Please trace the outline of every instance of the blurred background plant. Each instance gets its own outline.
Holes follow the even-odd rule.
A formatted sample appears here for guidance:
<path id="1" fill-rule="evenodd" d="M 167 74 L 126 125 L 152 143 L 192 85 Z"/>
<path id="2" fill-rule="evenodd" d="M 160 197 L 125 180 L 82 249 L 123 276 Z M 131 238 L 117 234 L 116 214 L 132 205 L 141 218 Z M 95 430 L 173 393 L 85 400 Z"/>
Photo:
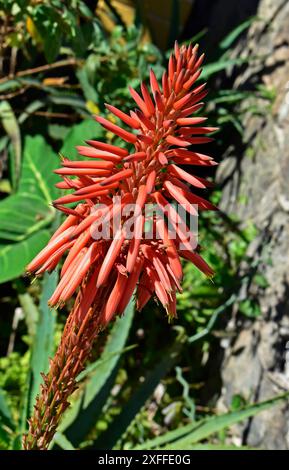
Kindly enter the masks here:
<path id="1" fill-rule="evenodd" d="M 163 17 L 159 10 L 163 2 L 26 0 L 0 0 L 0 119 L 1 125 L 0 148 L 0 311 L 0 448 L 19 449 L 20 445 L 41 379 L 40 372 L 44 371 L 59 339 L 67 311 L 49 311 L 46 303 L 57 281 L 57 272 L 31 284 L 24 274 L 25 266 L 45 244 L 53 227 L 59 224 L 60 217 L 50 205 L 57 192 L 52 185 L 58 178 L 51 172 L 59 165 L 58 153 L 76 158 L 74 146 L 92 138 L 111 141 L 114 137 L 102 129 L 92 119 L 92 114 L 107 114 L 103 103 L 108 102 L 124 110 L 132 107 L 127 85 L 138 86 L 139 78 L 146 79 L 151 66 L 159 78 L 174 38 L 200 42 L 207 35 L 207 30 L 195 31 L 193 37 L 181 36 L 194 2 L 170 1 Z M 257 229 L 251 222 L 240 229 L 234 214 L 208 213 L 199 220 L 199 236 L 207 259 L 216 272 L 213 282 L 208 281 L 191 265 L 185 265 L 184 291 L 178 298 L 179 317 L 174 326 L 167 325 L 159 306 L 151 302 L 141 314 L 134 313 L 132 304 L 123 318 L 119 319 L 96 347 L 88 369 L 79 377 L 80 387 L 52 445 L 61 449 L 81 448 L 216 448 L 235 447 L 234 437 L 227 427 L 273 405 L 275 400 L 252 406 L 241 396 L 235 396 L 228 414 L 217 416 L 215 406 L 220 387 L 218 365 L 221 358 L 214 355 L 223 334 L 223 317 L 236 305 L 244 316 L 255 318 L 261 314 L 257 299 L 239 299 L 237 293 L 242 285 L 250 282 L 265 287 L 267 281 L 258 271 L 258 264 L 252 264 L 249 271 L 242 268 L 248 245 L 256 237 Z M 232 88 L 230 79 L 249 58 L 233 57 L 231 51 L 236 41 L 257 18 L 248 18 L 231 31 L 207 57 L 202 76 L 209 84 L 211 91 L 206 109 L 211 123 L 223 129 L 209 150 L 219 158 L 230 145 L 241 145 L 243 136 L 242 117 L 246 112 L 262 113 L 255 103 L 244 106 L 244 100 L 252 94 L 252 90 Z M 253 94 L 262 95 L 269 107 L 273 97 L 266 89 L 257 86 Z M 216 188 L 210 198 L 218 205 L 221 188 Z"/>

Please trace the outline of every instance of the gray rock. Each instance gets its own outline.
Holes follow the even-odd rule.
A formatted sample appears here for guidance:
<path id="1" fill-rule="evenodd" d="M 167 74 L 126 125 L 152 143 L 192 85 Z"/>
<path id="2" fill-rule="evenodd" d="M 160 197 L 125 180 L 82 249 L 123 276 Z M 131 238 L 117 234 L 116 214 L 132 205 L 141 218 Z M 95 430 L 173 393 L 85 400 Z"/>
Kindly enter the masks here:
<path id="1" fill-rule="evenodd" d="M 260 232 L 249 248 L 249 252 L 255 260 L 259 259 L 259 269 L 267 280 L 268 286 L 256 292 L 261 306 L 262 316 L 254 321 L 244 323 L 240 329 L 235 317 L 233 327 L 230 321 L 230 329 L 235 329 L 235 335 L 225 350 L 222 371 L 223 389 L 219 404 L 222 409 L 229 406 L 232 398 L 235 394 L 240 394 L 250 401 L 261 401 L 283 392 L 289 389 L 288 373 L 289 320 L 289 35 L 289 2 L 282 0 L 261 0 L 258 13 L 260 20 L 253 24 L 248 34 L 248 38 L 237 46 L 235 54 L 258 56 L 238 80 L 238 85 L 251 81 L 258 73 L 259 81 L 269 88 L 276 90 L 276 98 L 271 110 L 265 111 L 266 102 L 260 99 L 258 105 L 265 110 L 261 116 L 247 115 L 244 121 L 246 148 L 251 150 L 243 155 L 230 155 L 220 166 L 217 177 L 220 182 L 231 176 L 224 189 L 221 208 L 228 213 L 236 213 L 244 227 L 250 219 Z M 284 404 L 262 413 L 237 429 L 242 442 L 251 446 L 272 449 L 289 449 L 289 414 L 288 405 Z M 242 293 L 242 298 L 252 296 L 252 288 L 249 284 Z M 240 202 L 242 196 L 245 197 L 245 204 Z"/>

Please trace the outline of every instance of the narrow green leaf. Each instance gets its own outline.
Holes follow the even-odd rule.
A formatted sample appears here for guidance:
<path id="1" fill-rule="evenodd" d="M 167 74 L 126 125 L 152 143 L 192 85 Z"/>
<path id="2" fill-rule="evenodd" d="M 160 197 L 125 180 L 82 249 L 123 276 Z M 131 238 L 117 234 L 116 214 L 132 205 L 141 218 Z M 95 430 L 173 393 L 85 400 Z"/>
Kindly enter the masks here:
<path id="1" fill-rule="evenodd" d="M 42 381 L 41 372 L 47 372 L 49 361 L 49 357 L 53 355 L 54 334 L 55 324 L 55 312 L 48 309 L 47 301 L 55 289 L 58 276 L 57 272 L 53 272 L 51 275 L 45 274 L 43 281 L 43 285 L 39 308 L 39 318 L 35 335 L 33 340 L 30 363 L 30 368 L 27 375 L 26 390 L 22 398 L 20 421 L 18 427 L 18 432 L 20 437 L 15 440 L 15 448 L 18 449 L 21 441 L 21 435 L 27 431 L 27 420 L 31 415 L 36 396 L 39 391 L 39 388 Z"/>
<path id="2" fill-rule="evenodd" d="M 67 94 L 61 93 L 60 95 L 58 91 L 57 90 L 55 94 L 55 89 L 51 88 L 52 87 L 47 87 L 47 92 L 50 93 L 49 100 L 54 104 L 68 106 L 75 110 L 75 109 L 79 111 L 83 115 L 88 117 L 90 115 L 87 111 L 85 102 L 80 96 L 76 95 Z"/>
<path id="3" fill-rule="evenodd" d="M 110 333 L 110 335 L 100 359 L 96 362 L 91 374 L 87 381 L 80 391 L 78 398 L 67 411 L 61 424 L 59 430 L 66 435 L 69 440 L 76 447 L 87 434 L 96 421 L 106 401 L 112 385 L 114 381 L 121 352 L 126 342 L 133 317 L 134 309 L 134 303 L 132 300 L 127 308 L 123 317 L 117 319 Z M 116 354 L 116 351 L 121 351 Z"/>
<path id="4" fill-rule="evenodd" d="M 249 406 L 242 410 L 237 411 L 210 418 L 207 420 L 200 426 L 187 436 L 182 439 L 176 441 L 172 446 L 172 448 L 178 448 L 178 446 L 188 443 L 195 443 L 207 438 L 213 434 L 234 424 L 256 415 L 260 412 L 268 409 L 275 405 L 289 396 L 289 392 L 285 394 L 274 398 L 254 405 Z"/>
<path id="5" fill-rule="evenodd" d="M 256 16 L 254 16 L 250 18 L 243 22 L 230 32 L 221 42 L 219 47 L 222 49 L 229 49 L 237 38 L 247 29 L 251 26 L 252 23 L 256 20 Z"/>
<path id="6" fill-rule="evenodd" d="M 174 344 L 167 352 L 164 352 L 164 358 L 155 366 L 153 370 L 148 373 L 143 383 L 136 391 L 125 406 L 119 416 L 117 416 L 110 426 L 108 430 L 99 437 L 93 444 L 93 448 L 104 449 L 102 448 L 111 449 L 116 445 L 118 441 L 125 433 L 131 422 L 133 421 L 153 392 L 162 379 L 174 365 L 178 356 L 182 343 L 183 336 L 179 335 Z"/>
<path id="7" fill-rule="evenodd" d="M 39 308 L 39 318 L 33 343 L 32 348 L 30 373 L 31 373 L 29 396 L 29 412 L 31 413 L 37 393 L 39 392 L 39 388 L 42 381 L 41 372 L 46 373 L 49 365 L 49 357 L 52 357 L 54 346 L 54 335 L 56 316 L 56 312 L 48 307 L 47 302 L 57 286 L 58 278 L 58 271 L 53 271 L 50 275 L 46 273 L 43 278 L 42 291 Z"/>
<path id="8" fill-rule="evenodd" d="M 6 135 L 5 135 L 0 138 L 0 152 L 2 152 L 7 148 L 9 140 L 9 137 Z"/>
<path id="9" fill-rule="evenodd" d="M 20 115 L 18 119 L 19 124 L 23 124 L 27 118 L 32 117 L 30 116 L 34 114 L 33 113 L 46 105 L 45 101 L 37 100 L 36 100 L 32 102 L 28 104 L 28 105 Z"/>
<path id="10" fill-rule="evenodd" d="M 157 449 L 161 448 L 172 449 L 181 449 L 199 442 L 204 439 L 219 431 L 236 423 L 244 420 L 255 415 L 260 412 L 270 408 L 283 400 L 288 398 L 289 392 L 273 398 L 247 407 L 241 410 L 234 412 L 223 414 L 219 416 L 213 416 L 209 418 L 183 426 L 175 430 L 167 432 L 167 433 L 154 439 L 149 440 L 142 444 L 134 448 L 136 449 Z"/>
<path id="11" fill-rule="evenodd" d="M 218 61 L 211 64 L 205 65 L 203 68 L 202 75 L 202 79 L 207 79 L 211 76 L 219 72 L 235 66 L 241 65 L 244 63 L 248 62 L 248 59 L 244 58 L 236 58 L 234 59 L 227 59 Z"/>
<path id="12" fill-rule="evenodd" d="M 13 432 L 15 429 L 15 423 L 14 423 L 11 410 L 7 400 L 6 393 L 0 387 L 0 439 L 6 446 L 10 448 L 11 441 L 13 437 Z"/>
<path id="13" fill-rule="evenodd" d="M 198 444 L 194 445 L 190 445 L 186 446 L 181 450 L 212 450 L 216 451 L 218 450 L 222 451 L 227 450 L 237 450 L 235 451 L 242 450 L 253 450 L 253 448 L 250 448 L 246 446 L 225 445 L 218 444 Z"/>
<path id="14" fill-rule="evenodd" d="M 97 372 L 92 375 L 89 382 L 86 387 L 84 398 L 84 407 L 87 408 L 95 397 L 97 391 L 98 392 L 112 372 L 120 357 L 122 348 L 124 347 L 133 318 L 134 308 L 134 302 L 132 301 L 129 305 L 123 317 L 118 319 L 112 329 L 109 340 L 106 345 L 105 349 L 98 363 Z M 117 354 L 115 354 L 116 351 L 121 351 Z M 107 357 L 111 358 L 105 361 Z"/>
<path id="15" fill-rule="evenodd" d="M 24 292 L 18 294 L 19 301 L 24 313 L 28 331 L 28 335 L 32 338 L 33 338 L 36 332 L 38 320 L 39 318 L 39 313 L 37 308 L 31 296 L 28 292 Z"/>
<path id="16" fill-rule="evenodd" d="M 21 88 L 21 81 L 17 79 L 11 79 L 0 84 L 0 93 L 3 93 L 13 91 L 19 88 Z"/>
<path id="17" fill-rule="evenodd" d="M 126 347 L 125 347 L 120 350 L 110 353 L 106 354 L 105 357 L 101 357 L 101 359 L 100 359 L 86 367 L 86 369 L 79 374 L 76 381 L 80 382 L 88 376 L 93 372 L 102 364 L 108 361 L 115 356 L 119 357 L 125 353 L 137 347 L 137 345 L 131 345 Z"/>
<path id="18" fill-rule="evenodd" d="M 19 126 L 17 120 L 9 102 L 4 100 L 0 104 L 0 118 L 3 127 L 10 139 L 12 145 L 10 154 L 11 158 L 10 165 L 12 185 L 13 189 L 16 190 L 19 182 L 21 166 L 21 135 Z"/>
<path id="19" fill-rule="evenodd" d="M 211 97 L 210 102 L 211 103 L 212 102 L 216 104 L 225 103 L 233 103 L 244 100 L 249 97 L 252 94 L 248 92 L 242 92 L 234 90 L 230 90 L 229 93 L 223 93 L 225 92 L 220 93 L 215 97 Z"/>
<path id="20" fill-rule="evenodd" d="M 0 388 L 0 417 L 1 421 L 12 429 L 14 429 L 15 425 L 13 421 L 12 413 L 6 397 L 6 393 Z"/>
<path id="21" fill-rule="evenodd" d="M 81 85 L 86 100 L 90 100 L 95 103 L 98 101 L 98 95 L 96 90 L 94 86 L 90 83 L 87 72 L 86 67 L 81 67 L 76 73 L 78 79 Z"/>
<path id="22" fill-rule="evenodd" d="M 71 443 L 66 437 L 63 433 L 57 431 L 53 439 L 53 444 L 57 444 L 61 449 L 66 450 L 75 450 L 74 446 Z"/>
<path id="23" fill-rule="evenodd" d="M 9 449 L 10 449 L 11 445 L 11 442 L 13 438 L 13 433 L 3 422 L 1 416 L 0 417 L 0 443 L 5 443 L 6 448 Z M 0 448 L 0 450 L 3 450 L 1 447 Z"/>

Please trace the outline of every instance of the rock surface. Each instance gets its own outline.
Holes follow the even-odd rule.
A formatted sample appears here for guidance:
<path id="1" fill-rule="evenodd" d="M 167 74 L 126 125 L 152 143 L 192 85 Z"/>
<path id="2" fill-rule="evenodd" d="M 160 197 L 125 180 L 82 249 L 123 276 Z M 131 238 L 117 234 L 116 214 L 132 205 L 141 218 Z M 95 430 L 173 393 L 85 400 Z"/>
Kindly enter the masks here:
<path id="1" fill-rule="evenodd" d="M 267 279 L 267 286 L 259 287 L 253 286 L 249 283 L 242 287 L 241 299 L 257 296 L 261 309 L 261 314 L 257 320 L 251 321 L 243 318 L 236 312 L 228 326 L 231 339 L 225 350 L 222 371 L 223 388 L 218 407 L 227 408 L 235 394 L 240 394 L 249 401 L 260 401 L 289 390 L 289 144 L 289 2 L 282 0 L 260 0 L 258 14 L 260 19 L 252 25 L 246 39 L 237 46 L 236 55 L 249 55 L 255 59 L 238 80 L 237 86 L 250 83 L 261 83 L 276 94 L 273 105 L 268 109 L 268 103 L 260 98 L 258 105 L 263 112 L 255 116 L 249 112 L 245 119 L 245 151 L 241 150 L 240 155 L 229 155 L 220 166 L 217 177 L 219 182 L 228 181 L 224 187 L 221 208 L 229 214 L 236 214 L 244 226 L 249 220 L 258 228 L 258 235 L 249 247 L 248 252 L 257 266 L 257 271 Z M 272 449 L 289 449 L 289 406 L 285 404 L 262 413 L 237 429 L 242 442 L 251 446 Z M 245 262 L 243 269 L 249 269 Z"/>

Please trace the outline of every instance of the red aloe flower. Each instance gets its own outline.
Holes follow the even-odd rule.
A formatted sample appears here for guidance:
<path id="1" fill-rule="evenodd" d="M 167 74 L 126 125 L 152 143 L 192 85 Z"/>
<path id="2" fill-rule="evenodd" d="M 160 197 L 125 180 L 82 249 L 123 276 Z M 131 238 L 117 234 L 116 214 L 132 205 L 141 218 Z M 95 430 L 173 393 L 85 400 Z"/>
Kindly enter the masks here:
<path id="1" fill-rule="evenodd" d="M 176 292 L 181 290 L 182 269 L 180 257 L 187 259 L 208 276 L 212 276 L 213 272 L 197 251 L 196 237 L 187 226 L 187 217 L 181 217 L 173 201 L 184 207 L 190 217 L 197 215 L 196 206 L 201 210 L 214 209 L 213 205 L 190 190 L 192 186 L 199 190 L 211 185 L 205 180 L 182 169 L 178 165 L 212 166 L 216 164 L 211 157 L 186 149 L 193 144 L 201 144 L 213 140 L 206 135 L 217 129 L 212 127 L 204 127 L 205 118 L 193 115 L 204 105 L 201 101 L 207 94 L 204 85 L 194 86 L 201 73 L 200 67 L 204 56 L 198 56 L 198 46 L 180 47 L 176 43 L 174 54 L 170 56 L 168 71 L 162 75 L 162 87 L 158 84 L 154 71 L 150 72 L 150 92 L 143 82 L 140 94 L 130 88 L 131 94 L 138 107 L 128 115 L 110 105 L 106 105 L 108 110 L 125 123 L 131 130 L 126 130 L 102 117 L 95 118 L 103 127 L 135 147 L 130 152 L 117 146 L 97 141 L 87 141 L 88 146 L 77 146 L 79 154 L 89 159 L 73 161 L 63 157 L 61 168 L 55 171 L 64 179 L 56 187 L 74 191 L 54 201 L 54 206 L 69 216 L 54 234 L 48 244 L 29 265 L 27 271 L 39 275 L 46 271 L 52 271 L 65 255 L 58 286 L 49 301 L 51 306 L 63 305 L 78 290 L 74 306 L 68 317 L 61 341 L 48 373 L 43 378 L 43 384 L 36 402 L 34 413 L 29 423 L 29 432 L 24 436 L 23 445 L 25 449 L 46 449 L 56 430 L 61 416 L 69 404 L 67 400 L 76 387 L 76 377 L 84 367 L 96 336 L 117 314 L 122 314 L 133 294 L 136 290 L 137 307 L 140 311 L 154 294 L 166 309 L 170 317 L 176 316 Z M 157 207 L 158 211 L 146 210 L 152 207 Z M 132 208 L 133 216 L 126 208 Z M 74 208 L 65 206 L 72 203 Z"/>
<path id="2" fill-rule="evenodd" d="M 190 145 L 206 143 L 213 140 L 206 136 L 217 128 L 203 126 L 206 118 L 197 116 L 189 117 L 203 106 L 202 100 L 206 95 L 205 84 L 195 86 L 195 81 L 199 78 L 204 55 L 198 56 L 198 46 L 180 47 L 176 43 L 174 54 L 170 56 L 168 71 L 162 74 L 162 90 L 152 69 L 150 73 L 150 92 L 143 82 L 140 95 L 130 87 L 130 92 L 138 107 L 128 115 L 111 105 L 106 105 L 107 109 L 137 133 L 124 129 L 102 117 L 96 116 L 95 120 L 108 130 L 134 146 L 132 153 L 113 145 L 97 141 L 87 141 L 88 146 L 77 146 L 78 153 L 91 160 L 73 161 L 63 157 L 61 169 L 54 171 L 64 179 L 56 187 L 75 191 L 54 201 L 55 207 L 70 215 L 53 236 L 46 248 L 29 264 L 28 271 L 38 274 L 52 270 L 67 252 L 61 272 L 60 282 L 50 301 L 50 305 L 62 304 L 70 298 L 88 275 L 95 278 L 94 296 L 90 295 L 90 308 L 98 294 L 98 290 L 109 282 L 112 287 L 108 300 L 100 313 L 100 323 L 104 326 L 117 314 L 122 314 L 136 287 L 137 306 L 140 310 L 154 293 L 171 316 L 176 315 L 175 298 L 182 276 L 180 256 L 190 260 L 209 277 L 213 274 L 211 269 L 196 251 L 196 246 L 187 238 L 185 224 L 173 222 L 176 216 L 174 208 L 168 202 L 174 200 L 184 206 L 189 213 L 195 214 L 194 204 L 202 210 L 215 208 L 208 202 L 190 191 L 190 187 L 205 188 L 210 184 L 198 176 L 194 176 L 181 168 L 178 164 L 205 166 L 211 166 L 216 164 L 211 157 L 186 149 Z M 120 210 L 128 204 L 135 204 L 133 238 L 128 238 L 125 227 L 128 217 L 122 216 L 119 229 L 111 238 L 95 240 L 93 235 L 95 226 L 104 223 L 111 228 L 115 214 L 114 196 L 118 196 Z M 144 212 L 145 205 L 156 203 L 166 218 L 146 216 Z M 145 237 L 144 226 L 149 221 L 156 235 L 150 240 Z M 166 223 L 171 223 L 175 229 L 175 240 L 171 235 Z M 63 205 L 76 202 L 75 209 L 70 209 Z M 102 208 L 98 210 L 96 204 L 101 204 Z"/>

